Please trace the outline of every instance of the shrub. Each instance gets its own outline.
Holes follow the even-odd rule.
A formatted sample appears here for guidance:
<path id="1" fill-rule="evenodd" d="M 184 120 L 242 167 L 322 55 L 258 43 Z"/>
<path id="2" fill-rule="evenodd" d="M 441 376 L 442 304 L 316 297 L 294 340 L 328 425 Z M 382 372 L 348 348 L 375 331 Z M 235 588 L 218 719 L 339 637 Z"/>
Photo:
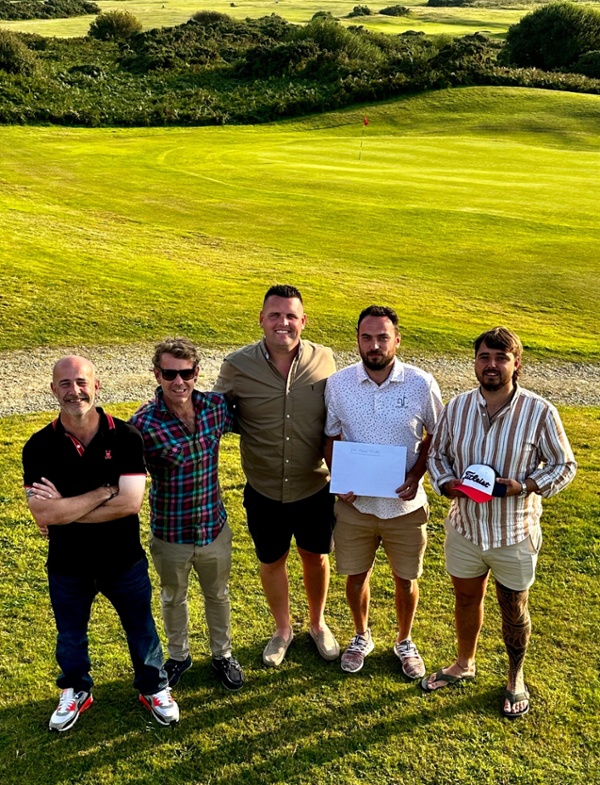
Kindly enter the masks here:
<path id="1" fill-rule="evenodd" d="M 133 15 L 126 11 L 110 11 L 99 14 L 88 30 L 88 35 L 99 40 L 114 41 L 123 41 L 142 31 L 142 23 Z"/>
<path id="2" fill-rule="evenodd" d="M 389 16 L 395 17 L 408 16 L 410 12 L 409 8 L 399 5 L 395 5 L 384 8 L 379 11 L 379 14 Z"/>
<path id="3" fill-rule="evenodd" d="M 469 4 L 467 0 L 428 0 L 427 6 L 432 7 L 461 7 Z"/>
<path id="4" fill-rule="evenodd" d="M 224 22 L 231 22 L 233 21 L 232 17 L 220 12 L 207 10 L 203 10 L 195 13 L 191 18 L 193 22 L 204 25 L 209 25 Z"/>
<path id="5" fill-rule="evenodd" d="M 23 41 L 18 35 L 8 30 L 0 29 L 0 70 L 14 74 L 30 75 L 34 72 L 36 63 L 36 58 Z"/>
<path id="6" fill-rule="evenodd" d="M 584 53 L 575 64 L 573 68 L 573 72 L 597 79 L 600 78 L 600 51 L 597 50 Z"/>
<path id="7" fill-rule="evenodd" d="M 356 5 L 353 9 L 348 15 L 348 18 L 371 15 L 372 13 L 371 9 L 365 5 Z"/>
<path id="8" fill-rule="evenodd" d="M 600 12 L 594 9 L 568 2 L 553 2 L 539 8 L 523 17 L 519 23 L 510 27 L 507 34 L 506 55 L 508 62 L 523 67 L 534 67 L 546 70 L 566 69 L 575 64 L 584 53 L 600 49 Z"/>

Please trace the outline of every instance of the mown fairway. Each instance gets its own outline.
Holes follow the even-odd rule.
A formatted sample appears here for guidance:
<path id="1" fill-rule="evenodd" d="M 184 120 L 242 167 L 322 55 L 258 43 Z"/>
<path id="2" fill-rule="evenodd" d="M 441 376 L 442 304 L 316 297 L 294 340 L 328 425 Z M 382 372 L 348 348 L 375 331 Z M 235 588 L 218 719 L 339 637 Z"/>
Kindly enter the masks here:
<path id="1" fill-rule="evenodd" d="M 426 94 L 367 109 L 370 125 L 363 127 L 363 111 L 347 111 L 279 125 L 193 129 L 96 130 L 0 127 L 0 167 L 2 348 L 85 343 L 109 343 L 162 337 L 166 333 L 185 333 L 208 345 L 232 345 L 257 337 L 256 316 L 264 290 L 275 281 L 293 281 L 305 294 L 312 338 L 343 348 L 352 344 L 352 322 L 363 305 L 380 300 L 399 309 L 407 349 L 443 352 L 465 349 L 481 328 L 504 321 L 521 334 L 531 356 L 597 360 L 600 233 L 599 97 L 507 88 L 475 88 Z"/>
<path id="2" fill-rule="evenodd" d="M 507 667 L 492 586 L 478 657 L 478 677 L 475 685 L 426 696 L 414 685 L 403 683 L 392 649 L 394 638 L 393 583 L 384 557 L 378 558 L 374 574 L 371 622 L 376 648 L 359 674 L 349 676 L 319 658 L 308 635 L 305 603 L 296 556 L 291 558 L 293 594 L 292 615 L 296 638 L 282 669 L 269 671 L 261 665 L 261 650 L 272 629 L 259 583 L 253 549 L 244 525 L 236 438 L 225 439 L 221 479 L 235 537 L 232 587 L 234 648 L 246 671 L 247 685 L 240 694 L 226 694 L 211 677 L 206 632 L 196 584 L 191 587 L 193 667 L 175 689 L 183 717 L 177 730 L 159 729 L 137 703 L 124 637 L 109 603 L 98 599 L 90 628 L 96 703 L 69 733 L 49 735 L 45 725 L 56 704 L 53 622 L 43 566 L 46 548 L 27 512 L 20 485 L 20 448 L 31 433 L 48 422 L 50 414 L 3 419 L 3 448 L 0 463 L 0 525 L 2 548 L 0 579 L 0 762 L 3 785 L 241 785 L 362 785 L 368 784 L 397 785 L 591 785 L 596 782 L 600 731 L 600 685 L 598 679 L 598 627 L 600 623 L 600 550 L 597 480 L 600 464 L 600 411 L 591 409 L 567 409 L 562 412 L 581 470 L 568 490 L 547 503 L 543 520 L 544 544 L 531 600 L 533 635 L 526 670 L 533 710 L 523 722 L 502 720 L 499 712 Z M 444 503 L 434 497 L 428 550 L 414 635 L 430 669 L 449 663 L 454 656 L 452 595 L 442 556 Z M 333 576 L 329 604 L 329 621 L 344 646 L 353 634 L 341 577 Z M 128 416 L 134 406 L 111 407 L 112 413 Z"/>
<path id="3" fill-rule="evenodd" d="M 103 11 L 114 10 L 127 10 L 141 21 L 145 29 L 182 24 L 199 10 L 216 10 L 238 19 L 255 18 L 275 13 L 291 22 L 298 23 L 307 23 L 317 11 L 325 10 L 340 18 L 345 18 L 357 3 L 352 0 L 255 0 L 237 0 L 234 5 L 228 0 L 125 0 L 99 0 L 98 4 Z M 492 36 L 503 36 L 510 25 L 516 23 L 531 7 L 478 7 L 428 8 L 426 4 L 408 0 L 401 4 L 411 9 L 411 15 L 404 17 L 380 16 L 377 11 L 395 3 L 382 1 L 375 3 L 363 3 L 371 8 L 374 16 L 344 19 L 346 24 L 360 24 L 370 29 L 390 33 L 398 33 L 408 30 L 422 31 L 429 34 L 464 35 L 480 31 Z M 93 15 L 63 19 L 32 20 L 13 22 L 0 22 L 0 26 L 4 26 L 14 30 L 36 33 L 47 36 L 81 36 L 87 34 Z M 496 6 L 493 1 L 489 5 Z"/>

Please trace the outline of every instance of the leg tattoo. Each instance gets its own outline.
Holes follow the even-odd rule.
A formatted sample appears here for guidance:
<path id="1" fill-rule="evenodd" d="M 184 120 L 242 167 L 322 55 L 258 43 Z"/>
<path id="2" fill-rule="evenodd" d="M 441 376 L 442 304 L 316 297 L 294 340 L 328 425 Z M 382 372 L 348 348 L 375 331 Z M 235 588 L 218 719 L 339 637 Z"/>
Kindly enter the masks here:
<path id="1" fill-rule="evenodd" d="M 496 591 L 502 615 L 502 632 L 509 659 L 509 683 L 514 685 L 517 678 L 521 673 L 526 652 L 531 632 L 531 623 L 528 608 L 528 590 L 522 591 L 513 591 L 496 582 Z"/>

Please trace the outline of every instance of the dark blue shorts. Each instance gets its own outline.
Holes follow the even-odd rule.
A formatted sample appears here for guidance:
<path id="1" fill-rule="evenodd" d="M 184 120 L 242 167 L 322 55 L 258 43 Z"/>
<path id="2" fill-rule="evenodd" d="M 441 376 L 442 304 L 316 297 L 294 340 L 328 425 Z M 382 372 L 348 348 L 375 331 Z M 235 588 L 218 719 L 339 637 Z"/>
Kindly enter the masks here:
<path id="1" fill-rule="evenodd" d="M 310 553 L 327 554 L 333 550 L 333 530 L 335 525 L 334 504 L 335 498 L 329 491 L 329 484 L 317 493 L 298 501 L 285 503 L 268 498 L 246 484 L 244 491 L 244 505 L 246 509 L 249 531 L 253 539 L 257 556 L 262 563 L 271 564 L 280 559 L 290 548 L 292 537 L 295 537 L 297 546 Z"/>

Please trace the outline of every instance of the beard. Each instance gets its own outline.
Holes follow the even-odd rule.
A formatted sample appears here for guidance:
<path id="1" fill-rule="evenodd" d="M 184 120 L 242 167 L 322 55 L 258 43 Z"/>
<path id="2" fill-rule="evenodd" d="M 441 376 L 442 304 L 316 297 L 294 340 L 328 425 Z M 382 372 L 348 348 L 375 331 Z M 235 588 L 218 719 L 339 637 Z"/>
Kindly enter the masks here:
<path id="1" fill-rule="evenodd" d="M 382 370 L 390 365 L 394 360 L 395 354 L 390 355 L 380 354 L 370 356 L 361 354 L 361 357 L 366 368 L 375 371 Z"/>

